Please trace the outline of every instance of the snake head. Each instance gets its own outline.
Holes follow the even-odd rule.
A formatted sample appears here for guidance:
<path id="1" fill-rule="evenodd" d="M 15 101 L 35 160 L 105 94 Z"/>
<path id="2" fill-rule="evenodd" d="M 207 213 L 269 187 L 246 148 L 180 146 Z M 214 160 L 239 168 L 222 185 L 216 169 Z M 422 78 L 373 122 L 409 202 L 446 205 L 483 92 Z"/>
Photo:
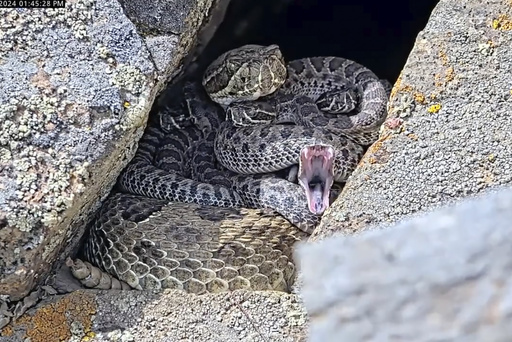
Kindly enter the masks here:
<path id="1" fill-rule="evenodd" d="M 298 179 L 300 185 L 305 189 L 309 210 L 314 214 L 322 214 L 329 206 L 330 194 L 330 190 L 334 180 L 334 150 L 332 146 L 319 145 L 305 146 L 301 151 L 300 155 Z"/>
<path id="2" fill-rule="evenodd" d="M 277 45 L 264 46 L 256 45 L 246 45 L 239 48 L 225 52 L 209 65 L 204 74 L 202 83 L 212 100 L 222 105 L 226 106 L 233 102 L 251 100 L 255 100 L 260 97 L 268 95 L 276 91 L 284 82 L 286 78 L 287 72 L 284 60 L 282 54 Z"/>

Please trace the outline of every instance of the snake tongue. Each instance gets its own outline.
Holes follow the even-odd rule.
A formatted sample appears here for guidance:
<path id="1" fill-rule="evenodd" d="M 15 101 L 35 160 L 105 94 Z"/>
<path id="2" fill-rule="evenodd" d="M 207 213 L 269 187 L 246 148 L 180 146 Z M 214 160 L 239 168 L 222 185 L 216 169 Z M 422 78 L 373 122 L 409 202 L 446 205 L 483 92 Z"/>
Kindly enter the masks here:
<path id="1" fill-rule="evenodd" d="M 314 214 L 321 214 L 329 207 L 329 199 L 330 189 L 333 183 L 334 177 L 334 150 L 331 146 L 317 145 L 304 147 L 301 151 L 300 158 L 300 163 L 298 179 L 301 186 L 305 189 L 309 210 Z"/>

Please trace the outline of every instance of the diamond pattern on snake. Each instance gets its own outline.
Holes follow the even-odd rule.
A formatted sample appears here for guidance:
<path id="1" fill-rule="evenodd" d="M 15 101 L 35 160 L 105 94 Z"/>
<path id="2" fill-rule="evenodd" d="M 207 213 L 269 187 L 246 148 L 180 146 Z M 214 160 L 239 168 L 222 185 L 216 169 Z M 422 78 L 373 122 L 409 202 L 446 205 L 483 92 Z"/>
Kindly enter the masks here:
<path id="1" fill-rule="evenodd" d="M 362 156 L 365 146 L 377 140 L 379 128 L 386 116 L 387 93 L 384 85 L 374 73 L 353 61 L 337 57 L 311 57 L 286 63 L 278 46 L 246 45 L 220 55 L 204 72 L 202 80 L 190 80 L 174 87 L 180 94 L 162 108 L 155 107 L 135 156 L 119 177 L 116 191 L 110 195 L 91 224 L 83 249 L 84 262 L 68 260 L 74 275 L 88 287 L 150 289 L 172 288 L 198 294 L 240 289 L 289 291 L 296 274 L 292 258 L 293 243 L 307 237 L 319 223 L 321 215 L 329 205 L 333 183 L 346 181 Z"/>

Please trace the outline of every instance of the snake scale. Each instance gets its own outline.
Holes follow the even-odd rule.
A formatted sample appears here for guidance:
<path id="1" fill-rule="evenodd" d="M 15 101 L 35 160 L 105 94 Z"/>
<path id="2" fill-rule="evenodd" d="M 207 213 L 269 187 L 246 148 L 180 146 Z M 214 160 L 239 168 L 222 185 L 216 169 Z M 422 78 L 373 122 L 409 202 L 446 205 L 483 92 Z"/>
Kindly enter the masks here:
<path id="1" fill-rule="evenodd" d="M 292 244 L 307 237 L 319 222 L 320 214 L 329 206 L 329 192 L 333 182 L 344 182 L 356 166 L 364 151 L 363 146 L 374 142 L 386 114 L 387 95 L 384 86 L 373 72 L 355 62 L 337 57 L 312 57 L 285 63 L 277 46 L 247 45 L 223 54 L 206 69 L 201 85 L 193 81 L 180 88 L 184 96 L 151 115 L 135 156 L 119 177 L 116 190 L 109 196 L 90 225 L 82 253 L 85 263 L 78 259 L 70 264 L 73 274 L 89 287 L 121 288 L 116 278 L 136 289 L 175 288 L 198 294 L 240 289 L 289 291 L 295 276 L 295 267 L 292 261 Z"/>

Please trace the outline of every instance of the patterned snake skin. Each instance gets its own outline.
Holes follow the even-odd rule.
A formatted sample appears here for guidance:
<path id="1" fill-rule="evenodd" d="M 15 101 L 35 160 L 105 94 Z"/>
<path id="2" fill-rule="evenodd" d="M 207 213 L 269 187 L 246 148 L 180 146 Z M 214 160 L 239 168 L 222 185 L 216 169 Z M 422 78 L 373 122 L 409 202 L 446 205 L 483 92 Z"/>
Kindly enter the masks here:
<path id="1" fill-rule="evenodd" d="M 93 222 L 83 248 L 83 255 L 88 262 L 70 264 L 74 274 L 90 287 L 108 288 L 113 286 L 106 278 L 114 276 L 136 289 L 176 288 L 199 294 L 244 288 L 258 290 L 289 290 L 295 275 L 291 254 L 293 243 L 307 236 L 318 223 L 319 217 L 309 205 L 308 185 L 301 174 L 307 174 L 318 165 L 336 181 L 345 181 L 355 167 L 364 150 L 359 144 L 372 142 L 380 125 L 384 120 L 387 95 L 378 78 L 366 68 L 345 59 L 326 57 L 291 61 L 285 69 L 281 54 L 276 46 L 264 47 L 251 45 L 225 53 L 206 70 L 203 81 L 204 89 L 189 84 L 183 88 L 185 102 L 151 117 L 136 155 L 118 179 L 118 188 L 124 193 L 114 193 L 109 196 Z M 283 179 L 275 172 L 299 164 L 299 185 Z M 326 155 L 332 157 L 330 168 L 315 159 L 317 151 L 323 161 Z M 209 101 L 208 97 L 220 104 L 224 110 Z M 223 120 L 225 111 L 231 120 Z M 304 166 L 308 158 L 314 162 Z"/>

